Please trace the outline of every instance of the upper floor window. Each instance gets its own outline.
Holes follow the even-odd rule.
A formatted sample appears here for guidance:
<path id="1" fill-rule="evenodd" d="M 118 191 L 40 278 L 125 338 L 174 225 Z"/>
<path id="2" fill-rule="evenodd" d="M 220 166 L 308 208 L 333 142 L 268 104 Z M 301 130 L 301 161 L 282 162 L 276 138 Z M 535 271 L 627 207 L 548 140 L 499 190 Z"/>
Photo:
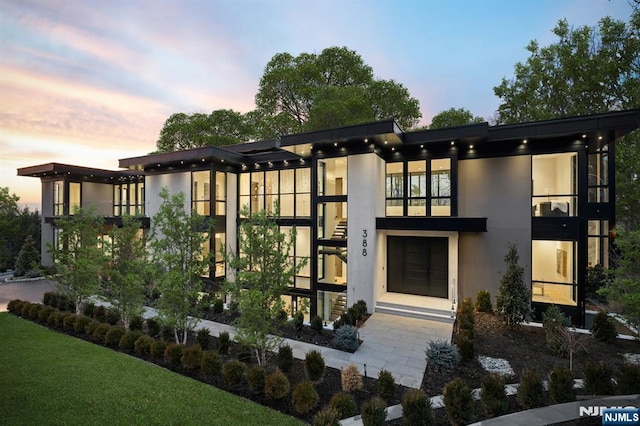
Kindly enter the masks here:
<path id="1" fill-rule="evenodd" d="M 431 160 L 431 216 L 451 216 L 451 198 L 452 194 L 451 187 L 451 158 L 446 158 L 444 159 L 439 159 Z"/>
<path id="2" fill-rule="evenodd" d="M 64 181 L 61 180 L 53 182 L 53 212 L 54 216 L 61 216 L 65 214 L 64 207 Z"/>
<path id="3" fill-rule="evenodd" d="M 257 212 L 263 209 L 273 210 L 277 201 L 280 204 L 280 217 L 310 217 L 310 168 L 304 168 L 294 169 L 263 171 L 247 173 L 241 173 L 240 178 L 239 203 L 241 207 L 248 206 L 250 212 Z"/>
<path id="4" fill-rule="evenodd" d="M 555 154 L 537 155 L 532 156 L 532 215 L 545 217 L 562 216 L 575 216 L 577 212 L 577 153 L 559 153 Z"/>
<path id="5" fill-rule="evenodd" d="M 609 201 L 608 151 L 608 146 L 604 145 L 603 147 L 599 148 L 594 152 L 588 154 L 588 202 L 593 203 L 605 203 Z"/>
<path id="6" fill-rule="evenodd" d="M 226 214 L 226 174 L 225 172 L 215 171 L 215 198 L 216 202 L 215 207 L 215 215 L 220 216 L 225 216 Z"/>
<path id="7" fill-rule="evenodd" d="M 113 212 L 114 216 L 120 216 L 128 214 L 133 216 L 144 215 L 145 196 L 144 187 L 144 182 L 132 182 L 130 183 L 126 183 L 114 185 L 113 190 Z"/>
<path id="8" fill-rule="evenodd" d="M 192 211 L 193 211 L 202 216 L 210 216 L 211 212 L 210 205 L 211 207 L 211 173 L 208 169 L 204 171 L 198 171 L 192 172 Z"/>
<path id="9" fill-rule="evenodd" d="M 347 157 L 341 157 L 339 158 L 334 158 L 318 160 L 318 196 L 347 195 Z"/>
<path id="10" fill-rule="evenodd" d="M 75 182 L 69 182 L 69 214 L 74 214 L 75 210 L 81 207 L 81 183 Z"/>

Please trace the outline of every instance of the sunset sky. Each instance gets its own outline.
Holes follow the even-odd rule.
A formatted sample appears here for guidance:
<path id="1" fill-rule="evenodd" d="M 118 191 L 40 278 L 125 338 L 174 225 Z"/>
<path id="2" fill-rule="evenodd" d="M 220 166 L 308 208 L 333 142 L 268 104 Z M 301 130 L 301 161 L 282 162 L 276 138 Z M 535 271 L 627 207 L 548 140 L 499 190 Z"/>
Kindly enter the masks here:
<path id="1" fill-rule="evenodd" d="M 453 107 L 463 107 L 490 120 L 499 103 L 492 90 L 504 77 L 511 78 L 515 62 L 527 60 L 526 44 L 534 38 L 544 45 L 555 42 L 551 30 L 559 19 L 566 18 L 572 26 L 593 25 L 605 15 L 627 22 L 632 10 L 627 0 L 476 0 L 472 1 L 424 0 L 321 0 L 261 0 L 167 1 L 157 0 L 61 1 L 0 0 L 0 184 L 20 196 L 20 204 L 36 208 L 40 203 L 40 179 L 16 176 L 16 168 L 52 162 L 116 169 L 120 158 L 143 155 L 155 149 L 155 142 L 165 120 L 174 112 L 208 112 L 226 107 L 244 112 L 254 109 L 254 98 L 264 66 L 275 53 L 321 52 L 326 46 L 345 46 L 358 52 L 378 77 L 402 82 L 420 102 L 424 126 L 438 112 Z"/>

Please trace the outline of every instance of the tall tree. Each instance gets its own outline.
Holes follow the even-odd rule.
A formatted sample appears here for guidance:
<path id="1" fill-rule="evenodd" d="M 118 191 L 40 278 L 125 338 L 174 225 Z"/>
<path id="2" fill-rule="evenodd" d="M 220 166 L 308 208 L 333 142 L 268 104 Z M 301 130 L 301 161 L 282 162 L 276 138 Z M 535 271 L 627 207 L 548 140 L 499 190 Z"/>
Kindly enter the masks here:
<path id="1" fill-rule="evenodd" d="M 197 313 L 199 296 L 203 289 L 202 277 L 208 270 L 211 260 L 203 244 L 208 243 L 213 225 L 212 223 L 207 224 L 206 219 L 194 212 L 189 212 L 185 207 L 185 193 L 171 194 L 165 186 L 158 194 L 162 200 L 161 206 L 152 219 L 152 235 L 149 245 L 155 269 L 155 280 L 161 295 L 156 306 L 164 323 L 173 329 L 176 343 L 186 343 L 188 334 L 196 325 L 197 319 L 193 317 Z"/>
<path id="2" fill-rule="evenodd" d="M 122 219 L 122 227 L 114 226 L 109 233 L 110 240 L 105 245 L 109 260 L 109 266 L 106 271 L 108 295 L 111 303 L 120 313 L 124 326 L 128 329 L 131 318 L 142 313 L 145 300 L 144 291 L 149 274 L 147 250 L 147 237 L 141 228 L 139 220 L 134 216 L 124 215 Z"/>
<path id="3" fill-rule="evenodd" d="M 433 129 L 443 128 L 471 124 L 481 123 L 486 121 L 482 116 L 475 116 L 468 110 L 464 108 L 457 108 L 453 107 L 436 114 L 432 119 L 432 121 L 428 128 Z"/>
<path id="4" fill-rule="evenodd" d="M 283 322 L 280 313 L 285 306 L 281 297 L 292 283 L 295 275 L 305 266 L 307 259 L 294 265 L 291 255 L 296 239 L 296 232 L 294 227 L 289 234 L 280 231 L 277 222 L 279 215 L 279 205 L 272 214 L 264 210 L 251 214 L 245 205 L 240 214 L 249 218 L 242 222 L 239 228 L 239 254 L 227 248 L 223 248 L 223 253 L 228 264 L 234 271 L 234 279 L 226 282 L 224 288 L 239 304 L 241 315 L 234 324 L 238 331 L 237 341 L 254 349 L 259 365 L 266 365 L 268 353 L 279 346 L 280 340 L 277 336 L 281 334 L 280 328 Z"/>
<path id="5" fill-rule="evenodd" d="M 54 223 L 59 230 L 59 237 L 56 245 L 48 245 L 59 274 L 58 283 L 64 293 L 68 295 L 75 305 L 78 315 L 82 312 L 83 305 L 89 297 L 98 294 L 100 288 L 101 276 L 104 272 L 105 258 L 102 246 L 101 235 L 104 228 L 104 219 L 98 214 L 95 205 L 84 208 L 75 208 L 71 216 L 58 218 Z"/>
<path id="6" fill-rule="evenodd" d="M 604 16 L 595 28 L 587 26 L 571 28 L 566 20 L 560 20 L 552 31 L 559 40 L 543 48 L 534 40 L 526 47 L 530 54 L 526 62 L 515 64 L 515 76 L 511 79 L 504 78 L 499 86 L 494 87 L 495 94 L 502 100 L 497 113 L 497 123 L 511 123 L 538 120 L 566 116 L 607 112 L 613 110 L 640 108 L 640 10 L 635 9 L 627 23 Z M 640 209 L 640 182 L 637 178 L 640 171 L 640 133 L 636 131 L 619 140 L 616 146 L 617 213 L 619 222 L 629 229 L 637 229 L 640 225 L 640 220 L 637 213 Z"/>
<path id="7" fill-rule="evenodd" d="M 40 232 L 40 214 L 36 211 L 32 212 L 27 207 L 20 209 L 18 205 L 19 197 L 15 194 L 10 192 L 9 187 L 0 187 L 0 271 L 2 271 L 13 268 L 15 264 L 23 243 L 29 235 L 32 237 L 36 246 L 39 247 L 41 239 Z"/>
<path id="8" fill-rule="evenodd" d="M 34 271 L 39 275 L 38 271 L 40 264 L 40 250 L 36 246 L 32 235 L 28 235 L 25 240 L 23 245 L 17 257 L 14 272 L 14 276 L 23 276 Z"/>

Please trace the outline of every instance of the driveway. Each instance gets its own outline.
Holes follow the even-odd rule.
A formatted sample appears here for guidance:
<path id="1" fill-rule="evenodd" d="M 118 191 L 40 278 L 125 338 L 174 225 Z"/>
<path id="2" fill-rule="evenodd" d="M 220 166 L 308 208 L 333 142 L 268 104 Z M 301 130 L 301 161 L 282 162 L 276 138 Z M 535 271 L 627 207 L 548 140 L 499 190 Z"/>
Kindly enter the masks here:
<path id="1" fill-rule="evenodd" d="M 55 290 L 56 282 L 44 279 L 40 280 L 8 283 L 4 281 L 9 275 L 0 276 L 0 312 L 6 312 L 8 302 L 14 299 L 19 299 L 34 302 L 42 302 L 44 293 L 46 292 Z"/>

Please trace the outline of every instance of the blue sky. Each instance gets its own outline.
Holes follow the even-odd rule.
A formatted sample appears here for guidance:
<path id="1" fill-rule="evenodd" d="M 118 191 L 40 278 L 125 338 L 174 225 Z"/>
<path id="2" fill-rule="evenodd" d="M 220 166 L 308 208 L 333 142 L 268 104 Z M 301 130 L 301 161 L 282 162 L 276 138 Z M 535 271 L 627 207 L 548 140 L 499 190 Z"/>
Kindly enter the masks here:
<path id="1" fill-rule="evenodd" d="M 209 112 L 215 109 L 230 108 L 244 112 L 254 109 L 254 98 L 264 66 L 275 53 L 320 52 L 328 46 L 345 46 L 358 52 L 374 71 L 376 78 L 393 79 L 405 85 L 421 104 L 422 125 L 429 124 L 434 114 L 451 107 L 463 107 L 490 120 L 499 103 L 492 90 L 504 77 L 511 78 L 514 65 L 528 57 L 525 47 L 534 38 L 543 46 L 556 41 L 551 31 L 558 20 L 566 18 L 572 26 L 593 25 L 605 15 L 627 22 L 632 10 L 627 0 L 421 0 L 359 0 L 286 0 L 144 1 L 0 0 L 0 186 L 7 186 L 31 207 L 39 205 L 40 180 L 16 176 L 16 168 L 51 162 L 115 169 L 119 158 L 142 155 L 155 149 L 155 142 L 165 120 L 174 112 Z"/>

